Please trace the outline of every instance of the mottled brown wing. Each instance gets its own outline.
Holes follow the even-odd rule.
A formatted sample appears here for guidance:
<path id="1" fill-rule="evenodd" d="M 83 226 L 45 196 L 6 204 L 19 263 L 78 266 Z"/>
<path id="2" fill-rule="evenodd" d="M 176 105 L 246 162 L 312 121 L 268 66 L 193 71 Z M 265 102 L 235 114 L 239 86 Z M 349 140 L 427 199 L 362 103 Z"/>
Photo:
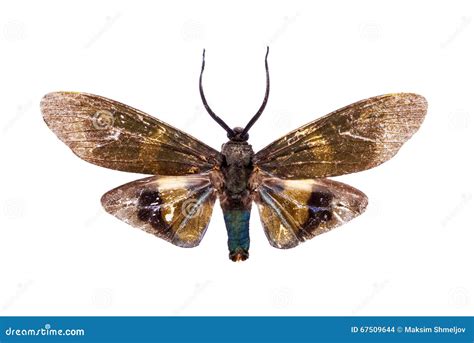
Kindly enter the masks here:
<path id="1" fill-rule="evenodd" d="M 315 236 L 328 231 L 349 221 L 363 212 L 367 205 L 368 199 L 361 191 L 342 183 L 327 179 L 285 180 L 271 176 L 262 172 L 258 172 L 259 184 L 254 193 L 254 199 L 258 207 L 261 221 L 270 244 L 274 247 L 284 249 L 293 247 Z"/>
<path id="2" fill-rule="evenodd" d="M 338 110 L 312 122 L 290 133 L 269 145 L 254 156 L 254 164 L 277 177 L 295 179 L 334 176 L 356 172 L 372 168 L 388 160 L 395 155 L 400 148 L 419 128 L 425 116 L 427 109 L 427 103 L 424 97 L 409 93 L 383 95 L 363 100 Z"/>
<path id="3" fill-rule="evenodd" d="M 107 192 L 102 198 L 102 204 L 106 211 L 123 221 L 133 226 L 141 229 L 180 247 L 194 247 L 198 245 L 206 232 L 211 216 L 216 196 L 216 191 L 211 184 L 209 173 L 183 176 L 154 176 L 138 180 L 124 185 Z"/>
<path id="4" fill-rule="evenodd" d="M 89 162 L 100 166 L 123 171 L 158 175 L 182 175 L 205 172 L 218 164 L 219 153 L 191 136 L 160 121 L 140 111 L 115 101 L 100 96 L 83 93 L 65 92 L 48 93 L 41 101 L 41 109 L 45 121 L 51 130 L 80 157 Z"/>

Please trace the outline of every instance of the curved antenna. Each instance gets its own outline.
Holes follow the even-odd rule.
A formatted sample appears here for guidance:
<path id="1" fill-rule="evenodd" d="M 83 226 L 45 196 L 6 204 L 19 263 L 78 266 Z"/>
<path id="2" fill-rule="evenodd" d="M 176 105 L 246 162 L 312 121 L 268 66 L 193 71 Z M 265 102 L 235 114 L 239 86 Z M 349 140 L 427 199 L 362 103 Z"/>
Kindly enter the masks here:
<path id="1" fill-rule="evenodd" d="M 235 134 L 233 130 L 219 117 L 213 112 L 209 106 L 205 97 L 202 85 L 202 79 L 203 73 L 205 66 L 205 49 L 203 49 L 202 62 L 202 66 L 199 81 L 199 85 L 200 95 L 204 106 L 208 113 L 220 126 L 226 130 L 229 137 L 231 137 L 235 136 Z"/>
<path id="2" fill-rule="evenodd" d="M 268 100 L 270 88 L 270 82 L 268 64 L 267 60 L 269 52 L 269 48 L 267 45 L 267 51 L 265 57 L 266 80 L 266 90 L 263 102 L 261 106 L 257 112 L 252 118 L 240 134 L 242 137 L 246 135 L 250 129 L 260 117 L 264 110 Z"/>

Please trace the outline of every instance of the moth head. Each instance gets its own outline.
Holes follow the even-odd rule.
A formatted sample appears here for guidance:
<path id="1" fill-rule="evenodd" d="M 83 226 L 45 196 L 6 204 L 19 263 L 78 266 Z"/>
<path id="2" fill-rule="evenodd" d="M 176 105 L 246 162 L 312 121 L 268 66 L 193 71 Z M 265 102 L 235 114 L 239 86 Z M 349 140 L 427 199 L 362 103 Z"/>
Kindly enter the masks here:
<path id="1" fill-rule="evenodd" d="M 235 127 L 232 133 L 228 133 L 227 136 L 231 141 L 236 142 L 244 142 L 248 141 L 249 137 L 249 134 L 246 132 L 244 132 L 244 128 L 240 127 Z"/>
<path id="2" fill-rule="evenodd" d="M 204 94 L 202 82 L 203 73 L 205 65 L 205 48 L 203 51 L 202 62 L 202 66 L 199 81 L 199 88 L 202 101 L 205 108 L 208 113 L 221 127 L 225 129 L 227 133 L 227 137 L 234 142 L 246 142 L 249 137 L 248 132 L 258 119 L 263 112 L 268 101 L 270 84 L 269 77 L 269 73 L 268 64 L 267 60 L 269 51 L 269 47 L 267 45 L 267 51 L 265 57 L 266 83 L 266 90 L 263 102 L 260 107 L 256 114 L 255 114 L 244 128 L 238 127 L 232 129 L 219 117 L 214 113 L 208 104 Z"/>

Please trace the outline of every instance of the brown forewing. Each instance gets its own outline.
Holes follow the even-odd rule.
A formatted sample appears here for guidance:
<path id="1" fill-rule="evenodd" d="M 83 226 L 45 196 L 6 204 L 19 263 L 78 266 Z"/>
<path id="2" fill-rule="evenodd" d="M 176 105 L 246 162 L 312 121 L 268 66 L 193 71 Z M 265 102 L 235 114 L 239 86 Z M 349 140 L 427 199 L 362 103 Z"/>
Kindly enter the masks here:
<path id="1" fill-rule="evenodd" d="M 198 245 L 206 232 L 211 216 L 216 196 L 216 191 L 212 184 L 209 173 L 183 176 L 153 176 L 125 184 L 106 193 L 102 198 L 102 204 L 106 211 L 125 222 L 163 239 L 178 246 L 185 247 L 193 247 Z"/>
<path id="2" fill-rule="evenodd" d="M 290 133 L 269 145 L 254 156 L 254 164 L 261 169 L 279 177 L 293 179 L 323 177 L 341 175 L 365 170 L 376 166 L 386 161 L 395 155 L 400 148 L 419 128 L 425 116 L 427 109 L 427 102 L 422 96 L 410 93 L 401 93 L 383 95 L 363 100 L 338 110 L 312 122 Z"/>
<path id="3" fill-rule="evenodd" d="M 363 212 L 368 204 L 367 197 L 357 189 L 342 183 L 327 179 L 283 180 L 257 170 L 253 176 L 254 181 L 257 186 L 254 192 L 254 199 L 258 207 L 261 221 L 270 244 L 275 247 L 284 249 L 293 247 L 315 236 L 328 231 L 349 221 Z"/>
<path id="4" fill-rule="evenodd" d="M 204 172 L 219 164 L 219 153 L 193 137 L 142 112 L 126 105 L 100 96 L 83 93 L 65 92 L 48 93 L 41 101 L 41 109 L 45 121 L 52 131 L 80 157 L 87 161 L 100 166 L 123 171 L 147 174 L 172 175 L 184 175 Z"/>

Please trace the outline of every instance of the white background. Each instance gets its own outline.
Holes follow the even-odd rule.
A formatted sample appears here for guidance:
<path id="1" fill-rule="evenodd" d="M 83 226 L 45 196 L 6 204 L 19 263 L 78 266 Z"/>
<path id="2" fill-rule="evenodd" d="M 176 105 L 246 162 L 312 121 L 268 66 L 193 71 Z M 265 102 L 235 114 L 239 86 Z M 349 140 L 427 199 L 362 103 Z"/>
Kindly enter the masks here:
<path id="1" fill-rule="evenodd" d="M 81 1 L 2 1 L 0 5 L 0 315 L 473 315 L 474 282 L 473 271 L 473 119 L 474 9 L 471 1 L 422 2 L 340 1 L 169 2 L 147 1 Z M 428 98 L 429 112 L 420 130 L 392 160 L 373 170 L 337 178 L 365 192 L 369 198 L 368 212 L 348 224 L 289 251 L 274 249 L 267 243 L 255 207 L 251 221 L 251 258 L 245 263 L 231 263 L 227 257 L 226 235 L 220 206 L 216 206 L 208 232 L 199 248 L 184 250 L 124 224 L 102 210 L 99 199 L 105 191 L 143 176 L 103 169 L 80 160 L 44 125 L 39 108 L 40 97 L 51 91 L 70 90 L 99 94 L 141 109 L 189 133 L 217 149 L 226 139 L 225 132 L 205 113 L 197 91 L 202 49 L 207 48 L 207 66 L 204 83 L 210 105 L 232 126 L 244 126 L 260 105 L 265 89 L 264 60 L 265 46 L 270 44 L 271 94 L 266 111 L 249 133 L 255 151 L 291 130 L 331 111 L 361 99 L 389 92 L 416 92 Z"/>

